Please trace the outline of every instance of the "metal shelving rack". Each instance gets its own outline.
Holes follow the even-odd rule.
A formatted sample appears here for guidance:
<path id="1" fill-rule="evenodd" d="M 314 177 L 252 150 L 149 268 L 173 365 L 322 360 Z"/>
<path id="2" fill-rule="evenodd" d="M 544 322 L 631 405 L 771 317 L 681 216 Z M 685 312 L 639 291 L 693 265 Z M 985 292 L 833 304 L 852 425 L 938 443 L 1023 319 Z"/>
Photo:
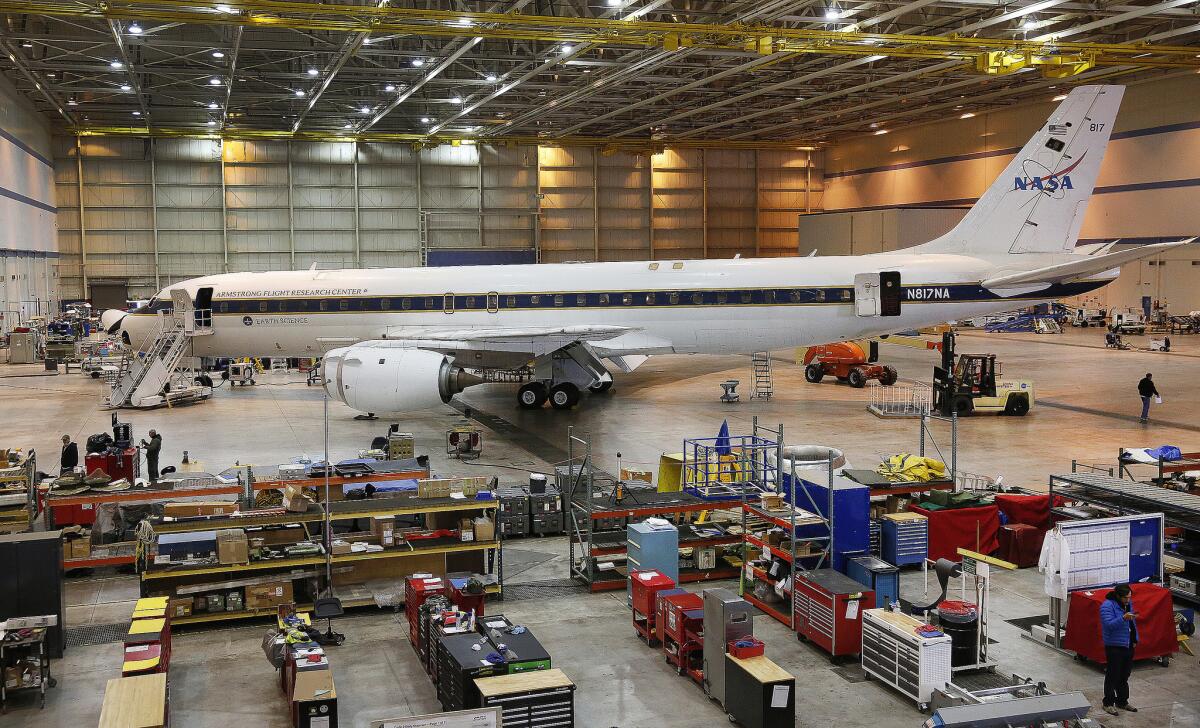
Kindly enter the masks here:
<path id="1" fill-rule="evenodd" d="M 1151 482 L 1157 485 L 1165 484 L 1171 475 L 1194 470 L 1200 470 L 1200 452 L 1183 452 L 1179 460 L 1166 462 L 1159 460 L 1155 463 L 1147 463 L 1123 460 L 1119 451 L 1117 460 L 1120 476 L 1139 483 L 1132 470 L 1135 467 L 1156 469 L 1156 475 L 1152 477 Z"/>
<path id="2" fill-rule="evenodd" d="M 151 592 L 174 591 L 176 587 L 185 585 L 196 592 L 195 578 L 218 575 L 240 576 L 274 572 L 281 578 L 307 578 L 317 574 L 328 562 L 325 554 L 271 560 L 239 564 L 210 564 L 146 569 L 141 575 L 141 594 L 146 597 Z M 499 501 L 445 498 L 424 499 L 411 497 L 358 501 L 338 501 L 330 504 L 329 521 L 365 519 L 377 516 L 397 516 L 452 512 L 495 511 Z M 503 557 L 502 540 L 497 530 L 496 538 L 488 541 L 453 542 L 361 553 L 335 554 L 327 559 L 332 567 L 364 562 L 402 559 L 406 557 L 472 552 L 485 552 L 485 571 L 496 574 L 496 584 L 485 587 L 485 594 L 503 594 Z M 203 517 L 160 523 L 154 526 L 156 534 L 293 524 L 323 523 L 326 519 L 325 506 L 313 503 L 305 513 L 273 512 L 259 515 Z M 172 619 L 174 625 L 242 619 L 274 615 L 273 608 L 197 614 Z M 365 606 L 378 603 L 374 596 L 357 596 L 343 599 L 343 607 Z M 212 590 L 224 589 L 219 582 L 209 585 Z M 298 576 L 292 576 L 298 568 L 308 570 Z"/>
<path id="3" fill-rule="evenodd" d="M 685 492 L 660 493 L 652 488 L 627 490 L 628 503 L 610 504 L 597 499 L 597 490 L 616 486 L 617 479 L 593 466 L 590 442 L 575 435 L 570 427 L 568 433 L 568 458 L 565 465 L 566 482 L 559 484 L 566 512 L 569 547 L 569 577 L 586 585 L 594 592 L 626 588 L 626 578 L 600 578 L 595 567 L 595 557 L 619 555 L 627 552 L 625 529 L 597 530 L 592 525 L 597 521 L 688 514 L 722 509 L 723 503 L 710 501 Z M 680 581 L 684 583 L 735 578 L 739 572 L 738 567 L 680 571 Z M 721 536 L 679 540 L 680 549 L 737 544 L 742 540 L 742 536 L 725 534 Z"/>
<path id="4" fill-rule="evenodd" d="M 24 461 L 14 466 L 8 466 L 7 461 L 3 464 L 6 470 L 13 471 L 0 476 L 0 488 L 15 490 L 19 488 L 25 490 L 25 501 L 22 505 L 0 507 L 0 533 L 9 533 L 27 530 L 32 522 L 32 515 L 36 510 L 36 478 L 37 468 L 35 451 L 30 450 Z"/>
<path id="5" fill-rule="evenodd" d="M 1148 513 L 1162 513 L 1166 526 L 1179 529 L 1193 540 L 1200 540 L 1200 496 L 1102 474 L 1089 472 L 1075 472 L 1067 475 L 1051 475 L 1049 481 L 1049 493 L 1052 504 L 1056 495 L 1061 496 L 1069 501 L 1082 502 L 1121 515 Z M 1200 557 L 1164 552 L 1169 556 L 1180 559 L 1192 568 L 1192 573 L 1200 572 Z M 1172 595 L 1200 605 L 1200 596 L 1171 587 Z M 1078 517 L 1055 507 L 1053 513 L 1071 518 Z"/>

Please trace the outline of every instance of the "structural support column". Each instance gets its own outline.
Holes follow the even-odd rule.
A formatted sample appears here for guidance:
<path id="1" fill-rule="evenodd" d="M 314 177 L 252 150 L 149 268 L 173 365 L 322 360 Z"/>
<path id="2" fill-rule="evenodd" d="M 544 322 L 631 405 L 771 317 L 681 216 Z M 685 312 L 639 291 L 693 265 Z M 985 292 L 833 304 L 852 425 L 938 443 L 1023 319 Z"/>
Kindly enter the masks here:
<path id="1" fill-rule="evenodd" d="M 80 244 L 80 265 L 82 292 L 82 296 L 85 300 L 90 298 L 90 288 L 87 267 L 87 254 L 83 168 L 83 150 L 81 136 L 77 135 L 76 141 L 77 182 Z"/>
<path id="2" fill-rule="evenodd" d="M 761 199 L 760 176 L 760 160 L 761 150 L 753 149 L 754 159 L 754 252 L 755 257 L 761 257 L 761 244 L 760 240 L 761 232 Z"/>
<path id="3" fill-rule="evenodd" d="M 806 154 L 806 174 L 805 197 L 805 212 L 810 214 L 811 210 L 810 196 L 811 192 L 812 170 L 811 164 L 812 162 L 812 152 L 808 151 Z"/>
<path id="4" fill-rule="evenodd" d="M 702 179 L 702 197 L 701 201 L 702 205 L 701 217 L 702 229 L 702 258 L 707 259 L 708 253 L 708 174 L 706 150 L 702 148 L 700 151 L 700 156 Z"/>
<path id="5" fill-rule="evenodd" d="M 296 267 L 296 253 L 295 238 L 294 215 L 293 182 L 292 154 L 291 149 L 292 141 L 285 141 L 286 161 L 287 193 L 289 236 L 289 244 L 290 266 L 294 271 Z"/>
<path id="6" fill-rule="evenodd" d="M 655 260 L 654 235 L 655 228 L 654 223 L 654 159 L 653 161 L 654 154 L 647 152 L 648 167 L 647 186 L 647 195 L 648 206 L 647 210 L 648 220 L 648 256 L 649 260 Z"/>
<path id="7" fill-rule="evenodd" d="M 156 164 L 157 146 L 156 139 L 151 138 L 149 147 L 150 155 L 151 189 L 152 195 L 151 208 L 152 233 L 155 289 L 156 292 L 162 289 L 160 278 L 159 237 L 159 231 L 157 217 L 157 181 Z"/>
<path id="8" fill-rule="evenodd" d="M 477 208 L 478 217 L 477 224 L 477 233 L 480 247 L 486 247 L 486 242 L 484 238 L 485 225 L 484 220 L 484 177 L 482 147 L 478 143 L 475 147 L 477 159 L 477 169 L 478 173 L 477 188 L 478 193 Z"/>
<path id="9" fill-rule="evenodd" d="M 428 241 L 426 236 L 427 230 L 423 212 L 423 173 L 420 147 L 414 146 L 415 172 L 415 201 L 418 230 L 418 262 L 420 266 L 427 266 L 427 245 Z"/>
<path id="10" fill-rule="evenodd" d="M 352 143 L 353 166 L 352 164 L 353 189 L 354 203 L 354 258 L 356 266 L 361 268 L 362 265 L 361 256 L 360 223 L 359 180 L 359 164 L 358 160 L 359 150 L 359 144 L 357 140 Z"/>
<path id="11" fill-rule="evenodd" d="M 600 262 L 600 242 L 599 189 L 599 150 L 593 147 L 592 152 L 592 181 L 593 203 L 593 217 L 594 225 L 593 234 L 594 262 Z"/>
<path id="12" fill-rule="evenodd" d="M 222 138 L 218 143 L 220 158 L 221 196 L 222 226 L 223 270 L 227 274 L 229 271 L 229 256 L 228 233 L 227 208 L 226 181 L 226 165 L 224 153 L 224 141 Z"/>

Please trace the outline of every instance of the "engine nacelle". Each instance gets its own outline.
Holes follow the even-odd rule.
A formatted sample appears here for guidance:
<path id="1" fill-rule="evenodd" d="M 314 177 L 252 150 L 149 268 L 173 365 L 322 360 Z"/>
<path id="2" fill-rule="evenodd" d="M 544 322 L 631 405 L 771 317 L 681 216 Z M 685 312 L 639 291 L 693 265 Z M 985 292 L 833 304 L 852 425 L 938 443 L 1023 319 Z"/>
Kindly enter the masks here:
<path id="1" fill-rule="evenodd" d="M 356 410 L 367 412 L 406 412 L 424 410 L 448 402 L 453 395 L 482 380 L 452 363 L 451 359 L 443 354 L 421 349 L 375 347 L 364 345 L 355 345 L 329 351 L 322 360 L 323 387 L 328 395 Z"/>

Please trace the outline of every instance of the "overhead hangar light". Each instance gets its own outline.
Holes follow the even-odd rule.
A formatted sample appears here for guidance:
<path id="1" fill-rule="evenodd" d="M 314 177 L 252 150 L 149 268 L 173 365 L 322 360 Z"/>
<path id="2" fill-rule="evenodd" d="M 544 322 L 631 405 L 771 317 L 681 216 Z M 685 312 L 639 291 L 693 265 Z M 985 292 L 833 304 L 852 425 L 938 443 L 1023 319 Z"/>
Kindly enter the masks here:
<path id="1" fill-rule="evenodd" d="M 109 64 L 112 69 L 120 69 L 124 67 L 124 64 L 120 61 L 114 61 Z"/>
<path id="2" fill-rule="evenodd" d="M 217 122 L 214 120 L 208 120 L 206 123 L 207 126 L 215 126 Z"/>
<path id="3" fill-rule="evenodd" d="M 360 113 L 364 114 L 365 115 L 370 114 L 371 110 L 369 106 L 364 106 L 360 108 Z"/>
<path id="4" fill-rule="evenodd" d="M 135 22 L 128 27 L 127 30 L 130 34 L 139 35 L 143 33 L 143 29 L 140 25 Z"/>
<path id="5" fill-rule="evenodd" d="M 431 123 L 432 120 L 428 117 L 421 117 L 421 122 L 426 124 Z"/>
<path id="6" fill-rule="evenodd" d="M 307 93 L 303 90 L 295 90 L 295 92 L 294 93 L 296 97 L 304 97 Z"/>
<path id="7" fill-rule="evenodd" d="M 417 58 L 412 60 L 412 65 L 415 67 L 422 67 L 427 62 L 421 58 Z"/>
<path id="8" fill-rule="evenodd" d="M 393 84 L 387 84 L 384 88 L 386 92 L 393 92 L 396 90 L 396 86 Z"/>
<path id="9" fill-rule="evenodd" d="M 221 79 L 215 77 L 209 79 L 209 85 L 218 86 L 222 84 Z"/>
<path id="10" fill-rule="evenodd" d="M 319 74 L 319 70 L 315 68 L 308 68 L 307 73 L 310 77 L 314 77 L 318 75 Z"/>
<path id="11" fill-rule="evenodd" d="M 120 86 L 120 89 L 127 92 L 132 90 L 132 86 L 128 84 L 124 84 Z"/>
<path id="12" fill-rule="evenodd" d="M 211 54 L 213 58 L 220 59 L 224 57 L 225 55 L 223 52 L 219 51 L 213 51 Z"/>
<path id="13" fill-rule="evenodd" d="M 841 14 L 837 8 L 833 7 L 828 7 L 825 12 L 825 18 L 828 20 L 836 20 L 840 18 Z"/>

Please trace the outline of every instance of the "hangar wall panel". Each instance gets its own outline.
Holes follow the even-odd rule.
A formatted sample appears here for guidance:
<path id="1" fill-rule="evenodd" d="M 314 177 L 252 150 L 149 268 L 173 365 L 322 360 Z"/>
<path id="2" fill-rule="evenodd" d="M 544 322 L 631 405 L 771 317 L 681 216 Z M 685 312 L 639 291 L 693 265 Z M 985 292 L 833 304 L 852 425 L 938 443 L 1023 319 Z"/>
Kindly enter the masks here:
<path id="1" fill-rule="evenodd" d="M 795 215 L 819 207 L 820 154 L 803 152 L 766 152 L 739 150 L 668 150 L 654 154 L 576 148 L 493 145 L 446 145 L 418 151 L 404 144 L 267 140 L 231 141 L 84 137 L 83 144 L 84 194 L 81 208 L 75 174 L 75 138 L 54 139 L 64 289 L 82 296 L 81 238 L 88 245 L 88 278 L 128 280 L 131 295 L 148 295 L 180 279 L 225 272 L 338 267 L 420 266 L 429 250 L 535 251 L 541 262 L 660 259 L 795 254 Z"/>
<path id="2" fill-rule="evenodd" d="M 1200 185 L 1200 105 L 1200 75 L 1188 74 L 1128 86 L 1081 234 L 1081 243 L 1116 239 L 1144 243 L 1200 235 L 1200 206 L 1194 204 Z M 862 210 L 908 205 L 973 204 L 1056 106 L 1047 95 L 1045 102 L 1006 109 L 964 120 L 954 119 L 851 140 L 826 150 L 825 210 Z M 1165 301 L 1172 312 L 1200 310 L 1200 287 L 1193 285 L 1200 270 L 1200 252 L 1190 251 L 1169 256 L 1162 270 L 1143 262 L 1124 266 L 1121 278 L 1089 299 L 1109 308 L 1140 307 L 1142 295 Z"/>

